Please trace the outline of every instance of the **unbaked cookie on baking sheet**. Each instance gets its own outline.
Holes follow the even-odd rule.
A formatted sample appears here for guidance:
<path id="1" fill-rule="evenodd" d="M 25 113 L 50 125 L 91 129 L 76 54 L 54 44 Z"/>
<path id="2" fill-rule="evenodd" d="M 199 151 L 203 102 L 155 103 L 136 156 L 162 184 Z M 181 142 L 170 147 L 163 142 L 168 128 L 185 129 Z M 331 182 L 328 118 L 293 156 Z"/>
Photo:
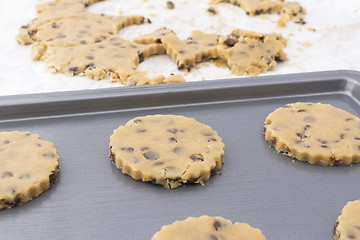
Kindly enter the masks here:
<path id="1" fill-rule="evenodd" d="M 260 229 L 254 228 L 249 225 L 245 223 L 239 223 L 237 222 L 233 224 L 228 220 L 221 217 L 210 217 L 205 215 L 200 217 L 190 217 L 183 221 L 177 221 L 170 225 L 163 226 L 160 231 L 155 234 L 152 238 L 152 240 L 167 240 L 171 239 L 182 240 L 266 240 Z"/>
<path id="2" fill-rule="evenodd" d="M 110 138 L 110 156 L 117 168 L 121 169 L 123 173 L 129 175 L 135 179 L 162 185 L 167 188 L 175 188 L 187 183 L 197 183 L 201 184 L 220 170 L 223 161 L 224 147 L 222 140 L 212 128 L 191 118 L 174 115 L 150 115 L 143 117 L 137 117 L 129 121 L 125 126 L 121 126 L 114 130 L 113 134 Z"/>
<path id="3" fill-rule="evenodd" d="M 337 220 L 335 226 L 334 236 L 333 239 L 336 240 L 360 240 L 360 200 L 355 200 L 357 201 L 352 201 L 348 202 L 346 206 L 343 209 L 341 214 Z"/>
<path id="4" fill-rule="evenodd" d="M 293 158 L 313 164 L 330 165 L 349 165 L 360 161 L 360 119 L 357 117 L 341 109 L 332 106 L 328 104 L 299 102 L 286 105 L 269 114 L 264 123 L 264 132 L 265 138 L 278 152 L 282 152 Z"/>
<path id="5" fill-rule="evenodd" d="M 9 208 L 27 202 L 41 194 L 43 191 L 48 190 L 57 178 L 59 157 L 53 143 L 47 141 L 41 140 L 39 135 L 26 132 L 13 131 L 15 132 L 0 132 L 0 209 Z"/>

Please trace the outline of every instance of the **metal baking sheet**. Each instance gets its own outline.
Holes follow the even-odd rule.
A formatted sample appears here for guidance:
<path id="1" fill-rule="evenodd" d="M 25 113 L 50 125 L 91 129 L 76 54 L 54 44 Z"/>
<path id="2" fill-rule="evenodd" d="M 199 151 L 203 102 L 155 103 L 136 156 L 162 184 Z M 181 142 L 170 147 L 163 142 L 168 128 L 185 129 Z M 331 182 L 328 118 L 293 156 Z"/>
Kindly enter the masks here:
<path id="1" fill-rule="evenodd" d="M 327 167 L 300 162 L 275 152 L 264 139 L 262 132 L 264 120 L 269 113 L 285 104 L 299 101 L 328 103 L 360 116 L 360 73 L 353 71 L 331 71 L 324 72 L 174 84 L 154 86 L 148 86 L 0 97 L 0 131 L 18 130 L 39 133 L 43 139 L 54 142 L 60 156 L 60 172 L 58 180 L 51 189 L 28 203 L 0 212 L 0 239 L 12 240 L 21 239 L 125 239 L 144 240 L 149 239 L 164 225 L 193 216 L 207 215 L 224 217 L 234 222 L 245 222 L 262 230 L 267 239 L 286 240 L 315 240 L 332 238 L 333 226 L 343 207 L 348 201 L 360 198 L 360 164 L 349 166 Z M 213 127 L 223 139 L 225 146 L 225 162 L 220 175 L 213 176 L 205 185 L 191 185 L 173 190 L 134 180 L 123 174 L 112 164 L 108 156 L 109 137 L 114 129 L 135 117 L 150 114 L 176 114 L 194 118 Z"/>

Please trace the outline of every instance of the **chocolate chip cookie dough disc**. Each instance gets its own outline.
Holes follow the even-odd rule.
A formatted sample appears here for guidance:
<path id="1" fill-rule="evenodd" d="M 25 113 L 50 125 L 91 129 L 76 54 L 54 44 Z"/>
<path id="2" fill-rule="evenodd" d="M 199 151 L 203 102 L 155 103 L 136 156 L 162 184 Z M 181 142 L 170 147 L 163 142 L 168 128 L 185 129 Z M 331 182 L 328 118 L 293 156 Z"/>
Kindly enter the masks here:
<path id="1" fill-rule="evenodd" d="M 47 141 L 41 140 L 39 135 L 26 132 L 21 132 L 15 131 L 13 132 L 0 132 L 0 209 L 9 208 L 29 201 L 51 187 L 51 186 L 56 180 L 58 169 L 58 165 L 59 157 L 53 143 Z"/>
<path id="2" fill-rule="evenodd" d="M 352 201 L 347 203 L 347 204 L 343 209 L 341 214 L 337 220 L 335 226 L 334 236 L 333 239 L 336 240 L 360 240 L 360 200 L 355 200 L 357 201 Z"/>
<path id="3" fill-rule="evenodd" d="M 183 221 L 177 221 L 171 225 L 163 226 L 162 229 L 153 236 L 152 240 L 167 240 L 171 239 L 176 240 L 266 240 L 265 236 L 262 234 L 261 230 L 254 228 L 245 223 L 235 223 L 233 224 L 228 220 L 221 217 L 216 217 L 202 216 L 197 218 L 190 217 Z"/>
<path id="4" fill-rule="evenodd" d="M 278 152 L 282 152 L 293 158 L 303 161 L 307 161 L 312 164 L 331 165 L 349 165 L 360 161 L 360 119 L 357 117 L 345 111 L 327 104 L 315 103 L 304 103 L 300 102 L 289 104 L 276 110 L 268 115 L 264 124 L 264 132 L 265 138 Z"/>
<path id="5" fill-rule="evenodd" d="M 167 188 L 175 188 L 186 183 L 202 183 L 210 178 L 211 175 L 216 173 L 220 170 L 223 161 L 224 147 L 222 140 L 212 128 L 199 122 L 194 119 L 181 116 L 171 115 L 149 115 L 151 116 L 139 117 L 131 120 L 125 125 L 115 129 L 113 134 L 110 138 L 110 156 L 118 168 L 135 179 L 162 185 Z"/>

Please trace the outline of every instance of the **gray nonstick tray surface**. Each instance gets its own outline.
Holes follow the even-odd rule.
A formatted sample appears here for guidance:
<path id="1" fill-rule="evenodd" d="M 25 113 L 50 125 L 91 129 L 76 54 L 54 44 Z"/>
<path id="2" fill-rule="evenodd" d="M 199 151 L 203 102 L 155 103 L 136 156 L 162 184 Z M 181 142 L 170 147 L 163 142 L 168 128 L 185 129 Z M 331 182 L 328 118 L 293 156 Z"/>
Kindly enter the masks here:
<path id="1" fill-rule="evenodd" d="M 188 217 L 206 215 L 223 217 L 235 222 L 245 222 L 262 230 L 268 240 L 319 240 L 332 238 L 333 226 L 343 207 L 348 201 L 360 198 L 360 164 L 349 166 L 327 167 L 300 162 L 278 153 L 265 141 L 262 133 L 264 120 L 269 113 L 285 104 L 299 101 L 328 103 L 360 116 L 360 73 L 352 71 L 323 72 L 174 84 L 154 86 L 146 86 L 0 97 L 0 131 L 20 130 L 40 134 L 42 139 L 54 142 L 60 156 L 60 172 L 58 180 L 52 188 L 33 200 L 20 206 L 0 211 L 0 240 L 31 239 L 121 239 L 148 240 L 163 226 Z M 194 118 L 213 127 L 223 139 L 225 146 L 225 162 L 220 175 L 214 176 L 203 185 L 190 185 L 172 190 L 135 180 L 121 173 L 110 161 L 108 143 L 113 130 L 134 117 L 149 114 L 176 114 Z"/>

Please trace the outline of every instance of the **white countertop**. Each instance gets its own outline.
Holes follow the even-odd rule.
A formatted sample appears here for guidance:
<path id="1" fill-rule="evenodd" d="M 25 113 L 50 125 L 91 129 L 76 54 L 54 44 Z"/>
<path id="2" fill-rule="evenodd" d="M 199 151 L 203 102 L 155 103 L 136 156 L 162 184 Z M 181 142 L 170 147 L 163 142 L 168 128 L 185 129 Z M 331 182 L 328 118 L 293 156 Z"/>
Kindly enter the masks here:
<path id="1" fill-rule="evenodd" d="M 306 19 L 307 25 L 298 25 L 291 22 L 284 28 L 277 27 L 276 21 L 278 17 L 276 14 L 251 17 L 247 16 L 243 10 L 230 4 L 213 5 L 218 13 L 214 16 L 207 15 L 206 10 L 209 6 L 208 0 L 174 1 L 176 9 L 170 10 L 165 8 L 166 1 L 158 0 L 134 0 L 130 1 L 120 0 L 108 0 L 90 6 L 89 11 L 114 15 L 120 15 L 119 10 L 124 15 L 138 14 L 152 19 L 152 24 L 146 24 L 127 27 L 118 33 L 124 38 L 130 40 L 141 34 L 147 33 L 164 26 L 173 29 L 181 39 L 187 38 L 192 30 L 201 30 L 208 33 L 228 34 L 235 28 L 267 33 L 272 32 L 282 33 L 288 40 L 288 46 L 283 50 L 287 53 L 288 61 L 281 63 L 274 69 L 262 75 L 267 75 L 332 70 L 360 70 L 360 0 L 341 1 L 337 0 L 297 0 L 307 11 Z M 0 95 L 8 95 L 73 90 L 101 88 L 122 86 L 118 83 L 113 83 L 109 80 L 96 81 L 83 76 L 70 77 L 62 74 L 53 74 L 46 71 L 44 63 L 30 61 L 30 46 L 23 46 L 16 42 L 15 37 L 20 26 L 30 23 L 36 16 L 35 6 L 41 2 L 34 0 L 14 0 L 3 2 L 0 11 L 0 27 L 3 31 L 0 40 L 0 87 Z M 150 57 L 139 65 L 138 69 L 147 71 L 150 77 L 162 74 L 167 76 L 171 73 L 183 73 L 177 70 L 175 63 L 166 55 Z M 192 70 L 183 77 L 188 81 L 195 81 L 241 77 L 231 74 L 227 68 L 219 68 L 208 62 L 203 64 L 201 68 Z M 310 31 L 309 27 L 317 31 Z"/>

